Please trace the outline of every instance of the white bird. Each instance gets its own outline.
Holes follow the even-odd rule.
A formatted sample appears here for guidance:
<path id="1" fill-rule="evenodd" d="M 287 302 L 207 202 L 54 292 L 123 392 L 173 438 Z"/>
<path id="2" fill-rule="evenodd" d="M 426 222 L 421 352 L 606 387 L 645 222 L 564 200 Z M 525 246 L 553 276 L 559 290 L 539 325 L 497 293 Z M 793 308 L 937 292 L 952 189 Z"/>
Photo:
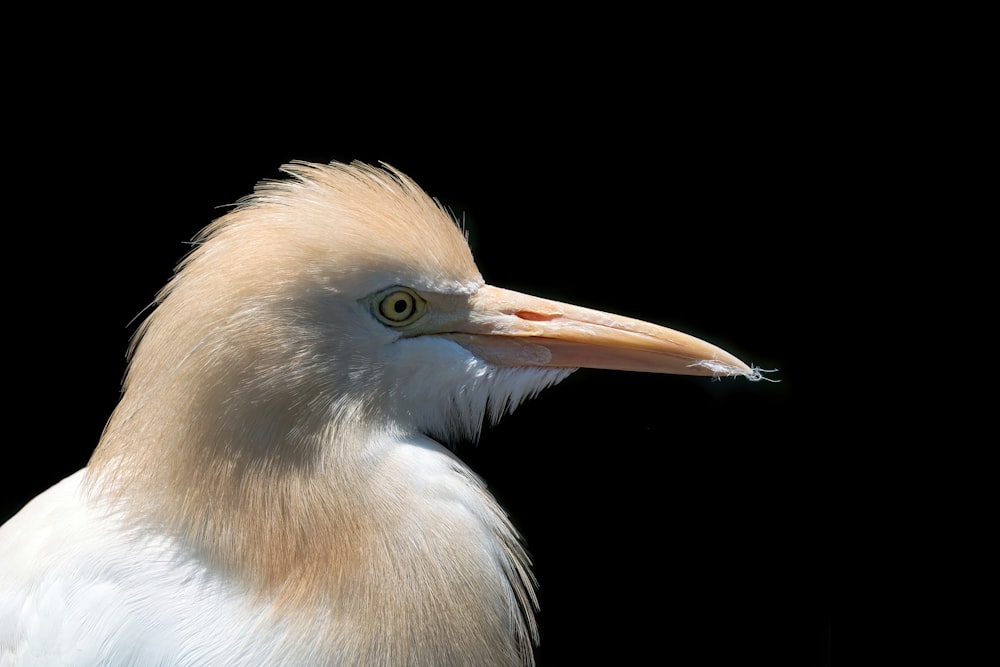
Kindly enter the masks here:
<path id="1" fill-rule="evenodd" d="M 530 665 L 536 639 L 534 582 L 520 538 L 481 480 L 442 443 L 476 437 L 486 416 L 492 421 L 581 367 L 760 379 L 759 371 L 711 344 L 660 326 L 485 285 L 458 224 L 408 177 L 387 166 L 293 163 L 283 168 L 290 178 L 262 183 L 230 212 L 203 231 L 134 338 L 121 398 L 87 467 L 38 496 L 0 529 L 0 665 L 33 665 Z"/>

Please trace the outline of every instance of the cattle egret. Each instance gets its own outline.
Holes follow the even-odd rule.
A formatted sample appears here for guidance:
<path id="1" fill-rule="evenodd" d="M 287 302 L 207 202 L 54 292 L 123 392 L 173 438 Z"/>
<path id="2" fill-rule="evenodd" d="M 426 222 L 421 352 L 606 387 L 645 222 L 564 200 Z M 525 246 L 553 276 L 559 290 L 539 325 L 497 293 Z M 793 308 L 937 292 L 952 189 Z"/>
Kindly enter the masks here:
<path id="1" fill-rule="evenodd" d="M 698 338 L 648 323 L 485 285 L 462 231 L 451 216 L 408 177 L 389 166 L 295 163 L 284 166 L 287 179 L 266 182 L 201 233 L 134 338 L 121 398 L 87 467 L 38 496 L 0 529 L 0 664 L 26 665 L 531 665 L 536 638 L 534 581 L 519 535 L 481 480 L 442 443 L 475 438 L 487 416 L 491 422 L 580 367 L 760 379 L 760 371 Z"/>

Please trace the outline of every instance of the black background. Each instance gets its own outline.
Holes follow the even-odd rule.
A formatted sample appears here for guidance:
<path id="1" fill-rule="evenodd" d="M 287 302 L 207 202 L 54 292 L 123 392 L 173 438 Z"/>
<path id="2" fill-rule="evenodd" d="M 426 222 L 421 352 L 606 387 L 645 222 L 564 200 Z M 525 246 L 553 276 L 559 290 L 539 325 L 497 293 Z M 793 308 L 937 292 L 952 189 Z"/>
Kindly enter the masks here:
<path id="1" fill-rule="evenodd" d="M 31 497 L 85 464 L 118 397 L 128 337 L 195 233 L 288 160 L 386 162 L 401 169 L 465 220 L 480 270 L 492 284 L 662 323 L 698 335 L 763 368 L 777 368 L 778 384 L 581 370 L 457 451 L 488 483 L 526 538 L 540 583 L 540 665 L 563 664 L 615 650 L 617 664 L 654 661 L 681 664 L 828 664 L 831 608 L 830 471 L 817 378 L 830 362 L 817 337 L 819 294 L 812 265 L 842 215 L 836 159 L 844 130 L 821 84 L 824 62 L 787 43 L 782 48 L 744 42 L 721 53 L 706 48 L 693 62 L 674 59 L 641 75 L 596 56 L 571 59 L 560 51 L 526 71 L 493 70 L 455 79 L 435 70 L 387 70 L 375 94 L 346 87 L 337 77 L 289 80 L 281 73 L 301 60 L 271 54 L 267 76 L 254 56 L 219 55 L 225 64 L 200 83 L 150 60 L 137 76 L 120 67 L 120 53 L 62 60 L 57 70 L 39 72 L 45 95 L 22 100 L 6 191 L 16 215 L 8 225 L 9 291 L 9 419 L 24 425 L 8 445 L 17 455 L 0 494 L 0 518 L 6 518 Z"/>

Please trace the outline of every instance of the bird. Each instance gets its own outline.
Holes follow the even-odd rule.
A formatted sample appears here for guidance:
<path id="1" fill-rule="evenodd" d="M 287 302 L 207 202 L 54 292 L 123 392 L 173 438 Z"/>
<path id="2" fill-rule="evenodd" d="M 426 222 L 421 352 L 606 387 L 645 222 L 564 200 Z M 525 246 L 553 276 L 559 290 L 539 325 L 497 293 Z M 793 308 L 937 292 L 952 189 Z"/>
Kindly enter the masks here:
<path id="1" fill-rule="evenodd" d="M 527 548 L 510 519 L 478 476 L 456 455 L 456 443 L 477 439 L 483 428 L 581 368 L 762 380 L 762 370 L 710 343 L 664 326 L 495 287 L 485 282 L 473 258 L 466 232 L 453 214 L 402 172 L 385 163 L 292 161 L 199 233 L 132 338 L 120 398 L 86 467 L 39 494 L 0 528 L 0 665 L 104 665 L 531 666 L 538 638 L 536 585 Z"/>

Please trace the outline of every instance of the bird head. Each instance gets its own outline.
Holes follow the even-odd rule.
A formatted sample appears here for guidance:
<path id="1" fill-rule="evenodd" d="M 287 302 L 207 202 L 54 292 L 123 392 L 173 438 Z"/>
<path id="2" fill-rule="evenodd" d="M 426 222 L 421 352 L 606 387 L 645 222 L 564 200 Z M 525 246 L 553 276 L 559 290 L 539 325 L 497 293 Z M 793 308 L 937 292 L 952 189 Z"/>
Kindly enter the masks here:
<path id="1" fill-rule="evenodd" d="M 167 427 L 186 442 L 209 441 L 236 449 L 267 448 L 280 442 L 282 457 L 299 450 L 289 444 L 318 435 L 329 439 L 329 423 L 360 430 L 420 431 L 446 441 L 477 436 L 485 417 L 493 420 L 580 367 L 695 375 L 760 377 L 757 371 L 724 350 L 687 334 L 649 323 L 486 285 L 476 266 L 463 231 L 447 211 L 398 170 L 362 165 L 293 163 L 283 167 L 290 179 L 262 182 L 252 194 L 202 232 L 135 337 L 121 406 L 104 439 L 114 440 L 115 425 L 134 424 L 138 412 L 159 412 L 143 422 L 145 435 L 160 444 L 170 439 Z"/>
<path id="2" fill-rule="evenodd" d="M 253 194 L 201 233 L 194 248 L 159 297 L 159 306 L 137 334 L 125 393 L 155 394 L 154 385 L 200 387 L 191 397 L 219 416 L 218 405 L 254 408 L 236 421 L 251 429 L 301 428 L 301 421 L 345 416 L 336 422 L 427 433 L 444 440 L 475 437 L 486 416 L 493 420 L 580 367 L 695 375 L 759 377 L 757 372 L 726 351 L 686 334 L 649 323 L 485 285 L 460 227 L 437 202 L 399 171 L 363 165 L 291 163 L 283 169 L 292 178 L 261 183 Z"/>

